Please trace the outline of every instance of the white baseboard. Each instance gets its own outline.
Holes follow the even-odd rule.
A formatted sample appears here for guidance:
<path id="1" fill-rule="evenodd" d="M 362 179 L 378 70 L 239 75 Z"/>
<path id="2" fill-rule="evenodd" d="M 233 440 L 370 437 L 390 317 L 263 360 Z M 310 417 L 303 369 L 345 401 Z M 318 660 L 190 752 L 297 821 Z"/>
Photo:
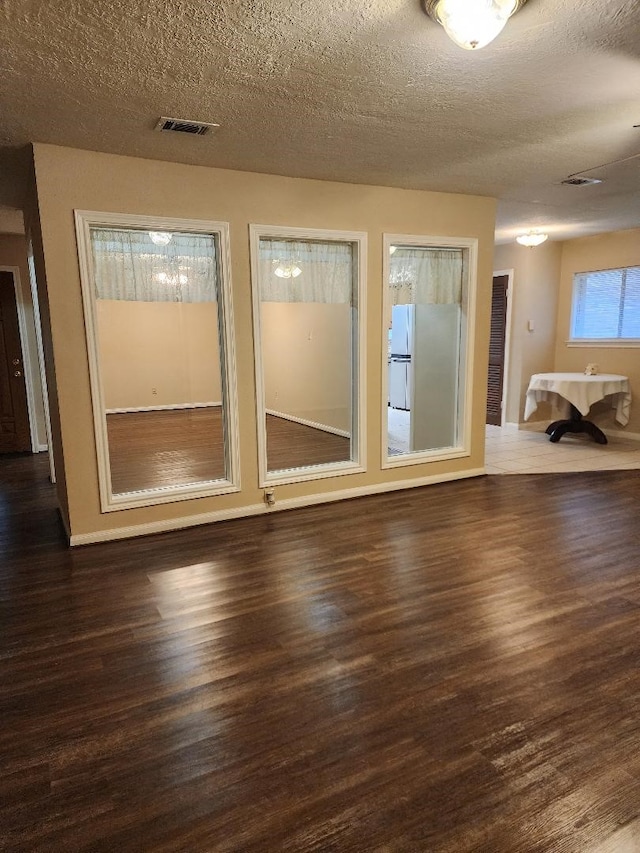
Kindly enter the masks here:
<path id="1" fill-rule="evenodd" d="M 350 433 L 346 431 L 323 424 L 304 419 L 285 413 L 280 412 L 270 409 L 265 409 L 266 413 L 273 416 L 297 423 L 346 438 L 350 438 Z"/>
<path id="2" fill-rule="evenodd" d="M 70 546 L 77 546 L 130 538 L 192 527 L 229 519 L 260 515 L 268 513 L 377 494 L 481 476 L 485 474 L 485 468 L 478 468 L 440 475 L 433 475 L 414 479 L 390 482 L 298 497 L 277 501 L 277 486 L 273 487 L 276 494 L 276 503 L 271 506 L 262 503 L 160 521 L 122 527 L 82 534 L 75 534 L 70 537 Z"/>
<path id="3" fill-rule="evenodd" d="M 48 451 L 48 445 L 46 444 L 38 444 L 36 448 L 36 452 L 44 452 Z"/>
<path id="4" fill-rule="evenodd" d="M 223 404 L 220 402 L 199 402 L 195 403 L 172 404 L 138 407 L 111 408 L 105 410 L 105 414 L 133 413 L 142 412 L 172 410 L 177 410 L 214 407 L 219 407 Z"/>

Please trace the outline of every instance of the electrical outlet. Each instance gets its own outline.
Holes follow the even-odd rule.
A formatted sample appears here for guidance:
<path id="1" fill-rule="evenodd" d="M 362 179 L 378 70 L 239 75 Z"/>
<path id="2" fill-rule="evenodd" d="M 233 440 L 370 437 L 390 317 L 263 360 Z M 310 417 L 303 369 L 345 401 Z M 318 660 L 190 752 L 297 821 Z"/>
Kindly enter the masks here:
<path id="1" fill-rule="evenodd" d="M 157 392 L 157 387 L 156 389 L 155 387 L 151 389 L 152 395 L 157 395 L 158 391 Z"/>
<path id="2" fill-rule="evenodd" d="M 272 489 L 268 489 L 264 491 L 264 497 L 265 503 L 269 506 L 273 506 L 275 503 L 275 491 Z"/>

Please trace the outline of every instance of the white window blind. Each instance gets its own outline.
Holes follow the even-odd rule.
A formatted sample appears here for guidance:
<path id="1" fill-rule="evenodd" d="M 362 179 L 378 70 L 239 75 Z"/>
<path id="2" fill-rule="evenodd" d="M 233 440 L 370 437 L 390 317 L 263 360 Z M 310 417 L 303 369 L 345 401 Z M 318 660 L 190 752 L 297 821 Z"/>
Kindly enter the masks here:
<path id="1" fill-rule="evenodd" d="M 598 271 L 577 273 L 574 277 L 573 304 L 571 334 L 572 340 L 591 340 L 640 339 L 640 267 L 623 268 Z"/>

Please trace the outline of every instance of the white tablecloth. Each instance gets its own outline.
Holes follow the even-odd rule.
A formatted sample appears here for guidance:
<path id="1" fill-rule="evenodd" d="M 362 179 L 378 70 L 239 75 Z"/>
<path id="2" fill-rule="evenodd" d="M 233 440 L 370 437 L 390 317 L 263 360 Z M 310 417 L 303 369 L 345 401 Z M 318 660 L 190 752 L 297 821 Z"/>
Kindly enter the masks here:
<path id="1" fill-rule="evenodd" d="M 564 402 L 564 409 L 568 416 L 569 402 L 584 415 L 587 415 L 592 404 L 611 395 L 613 406 L 616 410 L 615 419 L 622 425 L 626 425 L 629 420 L 631 397 L 628 378 L 626 376 L 610 374 L 587 375 L 580 373 L 542 373 L 532 375 L 527 392 L 524 415 L 525 421 L 535 412 L 539 401 L 551 400 L 556 404 Z M 562 400 L 558 401 L 559 396 Z"/>

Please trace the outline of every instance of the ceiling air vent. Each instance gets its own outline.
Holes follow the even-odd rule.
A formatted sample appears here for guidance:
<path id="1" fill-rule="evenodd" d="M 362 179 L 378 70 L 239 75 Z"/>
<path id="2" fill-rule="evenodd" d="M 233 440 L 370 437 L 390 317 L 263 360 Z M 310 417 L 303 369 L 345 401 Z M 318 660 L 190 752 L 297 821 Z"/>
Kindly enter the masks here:
<path id="1" fill-rule="evenodd" d="M 164 132 L 172 132 L 203 136 L 207 134 L 213 129 L 220 126 L 215 123 L 210 123 L 165 117 L 161 117 L 157 123 L 154 129 Z"/>
<path id="2" fill-rule="evenodd" d="M 602 183 L 602 180 L 594 178 L 590 178 L 581 176 L 572 176 L 560 182 L 563 184 L 571 186 L 579 186 L 592 185 Z"/>

